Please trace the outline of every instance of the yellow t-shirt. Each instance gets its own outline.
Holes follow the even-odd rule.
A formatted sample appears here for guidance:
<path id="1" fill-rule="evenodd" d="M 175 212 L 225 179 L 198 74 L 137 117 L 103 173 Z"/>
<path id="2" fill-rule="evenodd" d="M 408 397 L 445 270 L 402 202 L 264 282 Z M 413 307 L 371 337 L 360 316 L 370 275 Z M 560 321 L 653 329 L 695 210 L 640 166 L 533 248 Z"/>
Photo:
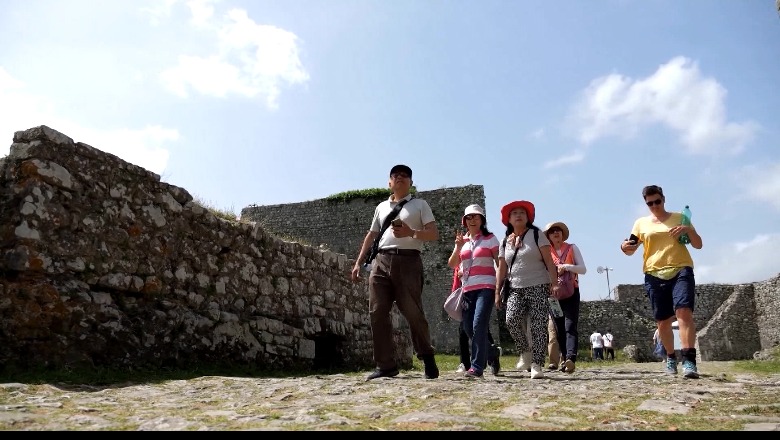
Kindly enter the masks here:
<path id="1" fill-rule="evenodd" d="M 655 222 L 653 216 L 642 217 L 636 220 L 631 233 L 637 236 L 643 245 L 643 273 L 649 273 L 663 279 L 670 279 L 683 267 L 693 267 L 693 261 L 686 245 L 681 244 L 668 232 L 671 228 L 681 224 L 681 213 L 674 212 L 662 223 Z"/>

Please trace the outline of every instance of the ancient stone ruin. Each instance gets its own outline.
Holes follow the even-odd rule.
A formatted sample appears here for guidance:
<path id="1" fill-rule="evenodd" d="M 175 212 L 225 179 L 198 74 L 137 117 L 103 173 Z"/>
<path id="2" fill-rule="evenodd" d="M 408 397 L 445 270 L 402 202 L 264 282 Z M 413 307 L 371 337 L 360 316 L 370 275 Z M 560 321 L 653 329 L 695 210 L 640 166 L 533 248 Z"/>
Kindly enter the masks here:
<path id="1" fill-rule="evenodd" d="M 353 284 L 349 278 L 354 259 L 378 199 L 330 200 L 243 208 L 240 221 L 223 219 L 196 202 L 186 190 L 160 181 L 160 176 L 43 126 L 15 133 L 10 154 L 0 161 L 0 366 L 37 367 L 92 366 L 120 368 L 190 368 L 203 365 L 238 365 L 268 369 L 373 368 L 366 282 Z M 780 276 L 746 285 L 697 285 L 698 352 L 703 360 L 747 359 L 756 351 L 780 345 Z M 463 207 L 475 202 L 484 206 L 484 190 L 478 185 L 419 192 L 434 209 L 442 239 L 424 246 L 424 305 L 438 352 L 457 353 L 457 323 L 450 321 L 441 306 L 450 288 L 452 274 L 446 263 L 452 247 L 449 238 L 459 226 Z M 618 285 L 615 300 L 583 302 L 580 330 L 583 345 L 592 330 L 611 328 L 618 347 L 648 344 L 654 327 L 641 286 Z M 410 367 L 413 354 L 405 320 L 394 314 L 399 364 Z M 504 337 L 505 354 L 513 352 L 512 344 Z M 503 225 L 488 225 L 495 233 L 503 234 Z M 315 212 L 327 221 L 311 219 Z"/>

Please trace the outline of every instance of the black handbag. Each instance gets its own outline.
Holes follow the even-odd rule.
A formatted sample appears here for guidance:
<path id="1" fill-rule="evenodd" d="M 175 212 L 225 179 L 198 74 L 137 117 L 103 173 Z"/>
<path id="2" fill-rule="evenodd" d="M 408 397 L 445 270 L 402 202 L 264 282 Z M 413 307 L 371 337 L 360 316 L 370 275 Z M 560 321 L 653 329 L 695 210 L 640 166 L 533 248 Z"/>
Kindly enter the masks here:
<path id="1" fill-rule="evenodd" d="M 510 280 L 511 268 L 514 263 L 515 259 L 517 255 L 517 251 L 513 257 L 509 266 L 507 270 L 507 275 L 504 280 L 500 292 L 501 300 L 502 304 L 506 304 L 510 291 Z M 506 246 L 506 238 L 504 241 L 504 246 Z"/>
<path id="2" fill-rule="evenodd" d="M 372 262 L 376 257 L 379 252 L 379 242 L 384 233 L 388 228 L 393 220 L 397 217 L 401 209 L 407 202 L 413 198 L 413 196 L 409 199 L 403 200 L 397 204 L 384 220 L 379 233 L 375 239 L 364 261 L 363 267 L 368 270 Z"/>

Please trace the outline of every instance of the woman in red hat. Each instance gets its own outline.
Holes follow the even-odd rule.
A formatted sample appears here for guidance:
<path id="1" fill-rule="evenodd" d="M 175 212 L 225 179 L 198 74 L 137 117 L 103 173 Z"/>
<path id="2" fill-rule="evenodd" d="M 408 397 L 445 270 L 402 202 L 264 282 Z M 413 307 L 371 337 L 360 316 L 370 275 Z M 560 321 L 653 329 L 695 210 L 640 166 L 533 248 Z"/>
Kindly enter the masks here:
<path id="1" fill-rule="evenodd" d="M 531 379 L 544 377 L 542 366 L 545 359 L 548 340 L 548 332 L 547 328 L 549 312 L 548 296 L 556 296 L 559 289 L 557 278 L 557 271 L 551 257 L 549 240 L 533 223 L 535 216 L 535 207 L 531 202 L 523 200 L 509 203 L 501 208 L 502 221 L 507 227 L 506 236 L 499 248 L 499 263 L 494 297 L 496 308 L 506 307 L 506 325 L 516 344 L 522 360 L 526 362 L 530 361 Z M 508 277 L 510 289 L 506 298 L 502 298 L 501 287 Z M 531 331 L 530 346 L 526 336 L 526 322 Z M 520 365 L 520 370 L 526 369 L 526 365 Z"/>

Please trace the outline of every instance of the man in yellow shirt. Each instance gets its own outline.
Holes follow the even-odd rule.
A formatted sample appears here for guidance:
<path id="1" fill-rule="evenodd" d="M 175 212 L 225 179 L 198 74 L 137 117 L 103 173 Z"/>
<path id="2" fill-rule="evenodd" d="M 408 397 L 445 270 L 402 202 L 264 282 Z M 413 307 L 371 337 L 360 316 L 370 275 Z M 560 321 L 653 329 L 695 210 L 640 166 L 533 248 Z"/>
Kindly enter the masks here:
<path id="1" fill-rule="evenodd" d="M 682 215 L 678 212 L 666 212 L 665 207 L 665 199 L 662 188 L 656 185 L 643 187 L 642 195 L 650 211 L 650 215 L 636 220 L 631 231 L 632 237 L 623 241 L 621 245 L 622 252 L 628 256 L 633 255 L 640 245 L 644 245 L 643 258 L 644 286 L 650 300 L 660 337 L 667 354 L 666 373 L 677 374 L 677 360 L 675 355 L 672 322 L 676 319 L 679 325 L 684 378 L 698 378 L 695 343 L 696 339 L 696 330 L 693 315 L 695 299 L 695 283 L 692 258 L 686 246 L 678 241 L 680 235 L 687 234 L 694 249 L 702 249 L 702 239 L 692 225 L 681 225 Z"/>

